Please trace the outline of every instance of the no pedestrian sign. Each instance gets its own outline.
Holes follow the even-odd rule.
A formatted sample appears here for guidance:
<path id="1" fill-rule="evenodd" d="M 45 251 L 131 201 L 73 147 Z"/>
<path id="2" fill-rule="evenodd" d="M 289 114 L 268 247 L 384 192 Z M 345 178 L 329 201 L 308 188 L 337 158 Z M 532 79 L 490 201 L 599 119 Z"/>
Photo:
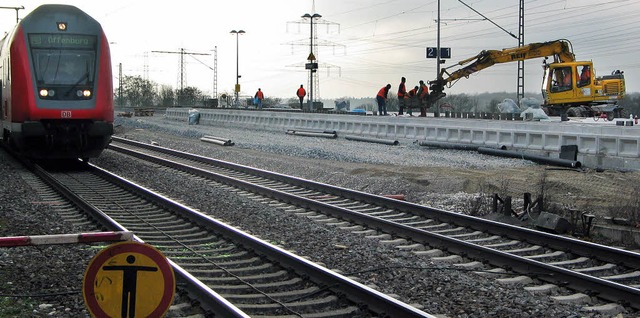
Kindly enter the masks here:
<path id="1" fill-rule="evenodd" d="M 147 244 L 132 242 L 124 242 L 111 245 L 97 254 L 91 261 L 85 273 L 83 283 L 83 295 L 86 306 L 94 317 L 163 317 L 172 304 L 176 285 L 173 270 L 166 258 L 155 248 Z"/>

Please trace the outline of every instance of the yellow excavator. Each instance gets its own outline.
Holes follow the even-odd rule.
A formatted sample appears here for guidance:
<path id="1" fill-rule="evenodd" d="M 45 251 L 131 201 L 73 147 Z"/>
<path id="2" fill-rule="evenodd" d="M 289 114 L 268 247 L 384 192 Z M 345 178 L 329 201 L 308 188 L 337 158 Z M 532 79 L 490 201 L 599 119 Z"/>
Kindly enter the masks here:
<path id="1" fill-rule="evenodd" d="M 543 107 L 549 116 L 560 116 L 564 114 L 571 117 L 605 116 L 610 120 L 624 116 L 623 109 L 617 103 L 625 96 L 625 84 L 623 72 L 619 70 L 614 71 L 609 75 L 597 77 L 591 61 L 576 61 L 571 44 L 567 39 L 547 42 L 533 43 L 519 47 L 496 50 L 483 50 L 477 55 L 459 62 L 453 66 L 442 69 L 437 79 L 429 82 L 430 86 L 430 93 L 427 103 L 430 105 L 447 95 L 443 92 L 445 87 L 450 87 L 462 78 L 467 78 L 472 74 L 495 64 L 526 60 L 536 58 L 544 57 L 543 65 L 544 75 L 542 83 Z M 549 56 L 553 56 L 553 62 L 546 63 Z M 450 72 L 453 67 L 460 67 Z"/>

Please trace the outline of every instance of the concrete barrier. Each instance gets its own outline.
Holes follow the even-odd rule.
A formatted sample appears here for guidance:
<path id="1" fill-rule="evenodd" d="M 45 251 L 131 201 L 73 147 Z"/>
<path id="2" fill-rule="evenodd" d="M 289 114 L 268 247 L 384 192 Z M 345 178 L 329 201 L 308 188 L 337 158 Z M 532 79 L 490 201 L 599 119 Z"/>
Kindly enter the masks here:
<path id="1" fill-rule="evenodd" d="M 640 170 L 640 126 L 618 126 L 613 122 L 602 122 L 586 123 L 575 121 L 497 121 L 482 119 L 461 119 L 441 117 L 436 118 L 430 117 L 426 118 L 385 116 L 347 116 L 338 114 L 287 112 L 252 111 L 233 109 L 202 109 L 200 120 L 201 125 L 226 123 L 240 126 L 244 125 L 263 129 L 279 131 L 296 128 L 335 131 L 339 134 L 359 135 L 373 138 L 436 141 L 454 143 L 475 144 L 488 147 L 506 146 L 508 149 L 523 150 L 552 158 L 559 158 L 562 146 L 573 145 L 577 146 L 577 159 L 584 167 L 595 168 L 631 170 Z M 188 118 L 188 108 L 168 108 L 165 118 L 187 122 Z"/>

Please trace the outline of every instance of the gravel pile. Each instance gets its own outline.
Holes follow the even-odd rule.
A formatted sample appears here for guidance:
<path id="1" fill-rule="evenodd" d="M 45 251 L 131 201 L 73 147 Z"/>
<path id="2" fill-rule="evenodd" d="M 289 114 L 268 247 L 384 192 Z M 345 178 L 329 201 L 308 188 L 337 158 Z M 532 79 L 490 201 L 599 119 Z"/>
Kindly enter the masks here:
<path id="1" fill-rule="evenodd" d="M 221 187 L 150 165 L 135 163 L 129 158 L 108 151 L 92 162 L 119 174 L 271 242 L 353 277 L 386 293 L 397 295 L 402 301 L 420 306 L 426 312 L 455 317 L 599 317 L 599 315 L 581 311 L 579 307 L 558 304 L 546 297 L 530 295 L 520 287 L 502 286 L 493 279 L 455 269 L 451 266 L 433 263 L 426 258 L 421 259 L 359 235 L 352 234 L 324 224 L 312 223 L 303 218 L 240 196 L 231 195 Z M 472 168 L 480 170 L 504 167 L 516 168 L 531 165 L 525 161 L 474 155 L 458 152 L 432 150 L 426 151 L 410 141 L 402 141 L 400 146 L 392 147 L 385 145 L 293 136 L 287 135 L 282 131 L 271 131 L 224 127 L 189 126 L 184 123 L 171 122 L 158 116 L 146 118 L 117 118 L 117 135 L 144 142 L 155 142 L 163 146 L 262 168 L 377 194 L 403 193 L 413 202 L 429 203 L 452 209 L 473 195 L 463 192 L 464 180 L 452 180 L 446 176 L 406 181 L 413 175 L 405 172 L 418 166 Z M 0 249 L 0 280 L 3 294 L 40 292 L 43 285 L 80 290 L 82 274 L 93 252 L 79 246 L 59 247 L 60 252 L 43 253 L 41 248 L 36 250 L 37 258 L 29 248 Z M 67 233 L 80 231 L 52 216 L 50 207 L 34 203 L 39 200 L 13 165 L 2 159 L 0 181 L 13 185 L 4 189 L 0 197 L 0 234 L 4 236 L 26 234 Z M 17 298 L 28 310 L 6 316 L 59 317 L 86 317 L 81 293 L 47 298 Z M 196 140 L 206 134 L 230 138 L 236 144 L 232 147 L 215 146 Z M 37 274 L 43 267 L 48 270 L 46 279 Z M 0 302 L 14 302 L 15 298 L 0 298 Z M 18 284 L 31 289 L 14 288 Z M 10 269 L 12 275 L 4 275 Z"/>

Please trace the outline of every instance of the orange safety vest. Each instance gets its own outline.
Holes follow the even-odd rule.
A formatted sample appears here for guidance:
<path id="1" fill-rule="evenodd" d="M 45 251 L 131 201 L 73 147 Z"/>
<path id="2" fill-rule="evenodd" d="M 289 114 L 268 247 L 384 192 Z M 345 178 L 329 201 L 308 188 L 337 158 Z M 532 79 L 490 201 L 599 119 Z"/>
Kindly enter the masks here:
<path id="1" fill-rule="evenodd" d="M 302 87 L 297 90 L 297 95 L 298 97 L 302 97 L 306 96 L 306 90 Z"/>
<path id="2" fill-rule="evenodd" d="M 415 96 L 417 92 L 417 89 L 415 88 L 409 91 L 409 96 Z"/>
<path id="3" fill-rule="evenodd" d="M 378 96 L 384 99 L 388 98 L 386 97 L 387 93 L 386 86 L 382 87 L 379 91 L 377 95 Z"/>
<path id="4" fill-rule="evenodd" d="M 424 98 L 427 94 L 428 96 L 428 87 L 425 85 L 421 85 L 422 93 L 421 91 L 420 98 Z"/>
<path id="5" fill-rule="evenodd" d="M 564 82 L 564 86 L 571 86 L 572 81 L 571 78 L 571 74 L 572 73 L 568 72 L 564 75 L 563 84 Z"/>
<path id="6" fill-rule="evenodd" d="M 591 76 L 590 74 L 590 70 L 586 69 L 586 70 L 582 72 L 581 76 L 581 80 L 583 81 L 587 81 L 589 80 Z"/>
<path id="7" fill-rule="evenodd" d="M 260 100 L 263 100 L 264 98 L 263 92 L 261 91 L 257 91 L 256 95 L 254 96 L 256 97 Z"/>
<path id="8" fill-rule="evenodd" d="M 406 94 L 406 88 L 404 83 L 400 83 L 398 90 L 397 96 L 400 98 L 404 98 Z"/>

